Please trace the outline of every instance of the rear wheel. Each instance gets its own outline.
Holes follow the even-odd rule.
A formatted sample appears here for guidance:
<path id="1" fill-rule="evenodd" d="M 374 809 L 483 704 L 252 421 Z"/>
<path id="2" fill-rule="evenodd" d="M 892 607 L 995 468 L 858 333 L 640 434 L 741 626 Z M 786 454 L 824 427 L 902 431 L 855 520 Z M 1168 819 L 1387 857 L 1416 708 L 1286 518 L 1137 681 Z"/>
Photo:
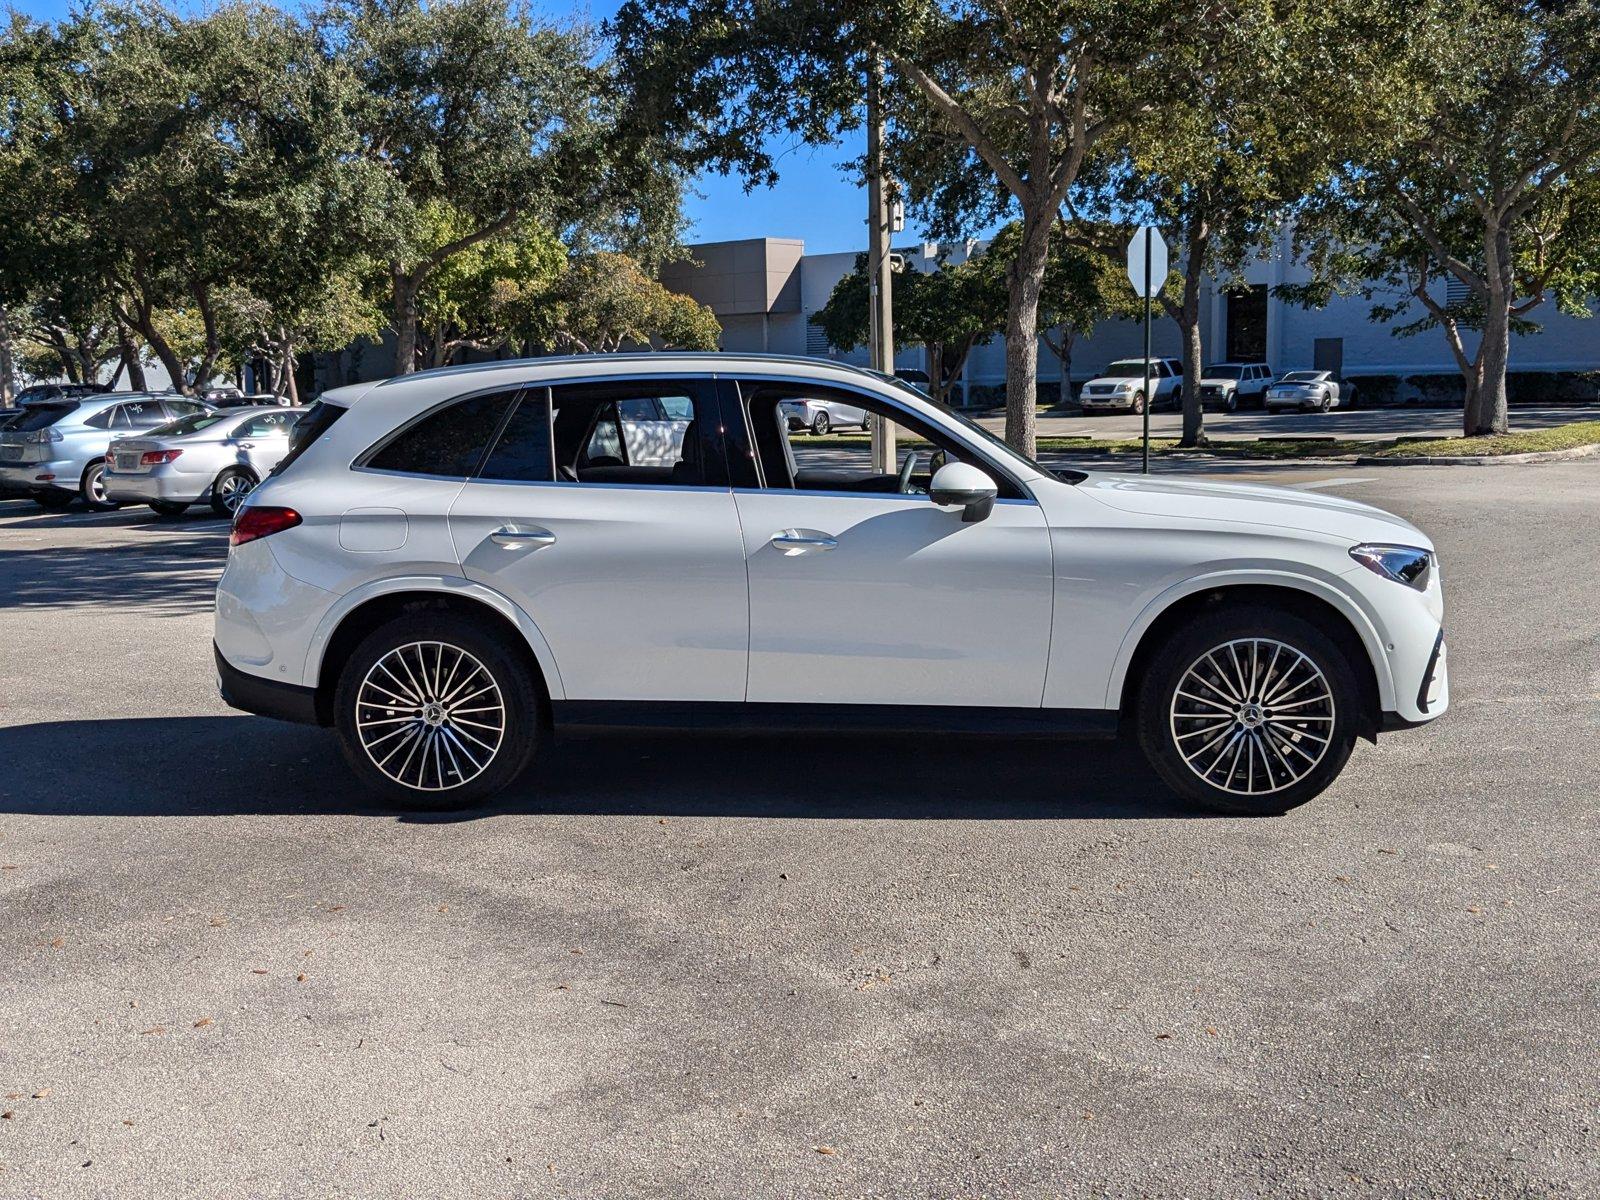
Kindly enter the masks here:
<path id="1" fill-rule="evenodd" d="M 104 461 L 95 461 L 87 467 L 82 477 L 80 485 L 80 495 L 87 506 L 93 511 L 110 511 L 121 507 L 119 503 L 110 500 L 107 496 L 104 484 Z"/>
<path id="2" fill-rule="evenodd" d="M 1361 700 L 1353 669 L 1339 643 L 1314 624 L 1281 610 L 1255 604 L 1211 613 L 1182 627 L 1154 656 L 1138 691 L 1137 734 L 1150 764 L 1177 794 L 1208 809 L 1235 814 L 1275 816 L 1306 802 L 1330 786 L 1350 757 L 1358 728 Z"/>
<path id="3" fill-rule="evenodd" d="M 540 694 L 527 666 L 478 623 L 452 615 L 398 618 L 374 631 L 358 646 L 339 678 L 335 699 L 336 725 L 344 755 L 363 784 L 389 801 L 407 807 L 438 810 L 464 808 L 485 799 L 512 783 L 526 768 L 537 748 Z"/>
<path id="4" fill-rule="evenodd" d="M 219 515 L 231 518 L 250 493 L 257 485 L 258 481 L 254 474 L 245 468 L 233 467 L 220 473 L 213 485 L 210 503 L 214 511 Z"/>

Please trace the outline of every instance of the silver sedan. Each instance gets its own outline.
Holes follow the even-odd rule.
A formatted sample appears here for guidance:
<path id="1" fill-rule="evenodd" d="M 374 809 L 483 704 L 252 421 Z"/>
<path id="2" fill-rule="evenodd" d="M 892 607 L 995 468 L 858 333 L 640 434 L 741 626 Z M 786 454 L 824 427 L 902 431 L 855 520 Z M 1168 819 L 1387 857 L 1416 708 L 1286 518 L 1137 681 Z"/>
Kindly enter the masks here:
<path id="1" fill-rule="evenodd" d="M 1264 407 L 1270 412 L 1288 408 L 1326 411 L 1335 407 L 1351 407 L 1354 403 L 1354 385 L 1326 370 L 1298 370 L 1289 372 L 1268 387 L 1264 395 Z"/>
<path id="2" fill-rule="evenodd" d="M 146 435 L 119 439 L 110 445 L 103 478 L 107 497 L 117 502 L 143 502 L 162 515 L 177 515 L 193 504 L 207 499 L 218 514 L 230 517 L 244 499 L 289 450 L 289 433 L 304 408 L 250 407 L 195 414 L 157 428 Z"/>

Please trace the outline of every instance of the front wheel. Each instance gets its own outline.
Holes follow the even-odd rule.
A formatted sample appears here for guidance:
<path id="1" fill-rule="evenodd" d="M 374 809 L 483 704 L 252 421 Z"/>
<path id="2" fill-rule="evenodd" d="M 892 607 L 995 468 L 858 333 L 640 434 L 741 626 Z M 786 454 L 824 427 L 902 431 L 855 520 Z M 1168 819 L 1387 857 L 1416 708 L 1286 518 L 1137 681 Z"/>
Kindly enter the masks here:
<path id="1" fill-rule="evenodd" d="M 526 769 L 538 744 L 540 695 L 528 666 L 478 623 L 450 614 L 395 619 L 371 633 L 357 648 L 340 675 L 335 696 L 335 721 L 343 753 L 362 783 L 392 803 L 405 807 L 438 810 L 461 809 L 486 799 L 512 783 Z"/>
<path id="2" fill-rule="evenodd" d="M 1145 406 L 1145 395 L 1142 391 L 1135 393 L 1130 406 L 1130 412 L 1136 415 L 1143 413 Z"/>
<path id="3" fill-rule="evenodd" d="M 1137 727 L 1140 743 L 1152 766 L 1173 791 L 1200 806 L 1220 812 L 1247 815 L 1279 815 L 1313 798 L 1331 785 L 1351 755 L 1360 719 L 1360 693 L 1352 667 L 1337 641 L 1315 625 L 1295 615 L 1269 607 L 1251 605 L 1211 613 L 1181 627 L 1153 657 L 1138 691 Z"/>
<path id="4" fill-rule="evenodd" d="M 816 436 L 826 436 L 831 430 L 831 420 L 827 411 L 819 411 L 814 418 L 811 425 L 811 433 Z"/>

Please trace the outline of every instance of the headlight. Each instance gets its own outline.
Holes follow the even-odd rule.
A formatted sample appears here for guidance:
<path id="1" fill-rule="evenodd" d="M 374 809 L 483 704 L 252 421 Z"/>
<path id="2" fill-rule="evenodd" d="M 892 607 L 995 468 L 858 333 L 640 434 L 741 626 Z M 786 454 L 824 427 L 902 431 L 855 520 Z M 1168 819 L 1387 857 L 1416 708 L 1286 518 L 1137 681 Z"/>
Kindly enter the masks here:
<path id="1" fill-rule="evenodd" d="M 1131 391 L 1134 385 L 1126 382 L 1116 384 L 1116 391 L 1119 393 L 1123 393 Z"/>
<path id="2" fill-rule="evenodd" d="M 1433 555 L 1430 551 L 1414 547 L 1385 545 L 1357 545 L 1349 551 L 1351 557 L 1371 571 L 1419 591 L 1426 591 L 1433 566 Z"/>

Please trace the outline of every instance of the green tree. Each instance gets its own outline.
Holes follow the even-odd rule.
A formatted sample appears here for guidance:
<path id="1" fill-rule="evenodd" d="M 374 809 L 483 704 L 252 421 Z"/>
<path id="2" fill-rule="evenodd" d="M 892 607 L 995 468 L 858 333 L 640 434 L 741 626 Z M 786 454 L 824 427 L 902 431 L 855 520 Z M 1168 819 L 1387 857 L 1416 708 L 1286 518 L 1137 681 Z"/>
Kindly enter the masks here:
<path id="1" fill-rule="evenodd" d="M 909 198 L 940 236 L 954 236 L 1006 216 L 1019 216 L 1022 231 L 1008 277 L 1007 352 L 1007 439 L 1028 453 L 1035 447 L 1038 305 L 1057 213 L 1093 153 L 1166 87 L 1163 49 L 1191 33 L 1210 5 L 1133 0 L 1058 0 L 1020 5 L 1001 0 L 912 0 L 900 3 L 841 4 L 834 0 L 798 0 L 775 8 L 755 0 L 627 0 L 614 23 L 621 60 L 641 118 L 665 127 L 693 165 L 738 169 L 754 183 L 770 179 L 775 169 L 765 141 L 775 130 L 822 142 L 857 123 L 866 74 L 874 60 L 884 62 L 894 170 L 906 183 Z"/>
<path id="2" fill-rule="evenodd" d="M 946 404 L 973 348 L 999 332 L 1005 324 L 1007 297 L 1003 276 L 989 268 L 981 255 L 958 264 L 940 261 L 929 271 L 907 269 L 894 276 L 895 330 L 898 341 L 923 345 L 930 395 Z M 855 260 L 854 269 L 835 284 L 828 301 L 810 320 L 825 331 L 830 344 L 845 351 L 867 343 L 870 322 L 868 256 L 862 253 Z"/>
<path id="3" fill-rule="evenodd" d="M 1383 119 L 1341 170 L 1304 208 L 1297 230 L 1297 248 L 1307 256 L 1316 278 L 1308 285 L 1284 289 L 1284 294 L 1308 304 L 1323 304 L 1334 294 L 1357 294 L 1373 300 L 1373 320 L 1409 318 L 1396 333 L 1441 330 L 1465 383 L 1464 434 L 1504 433 L 1508 426 L 1506 379 L 1512 332 L 1537 328 L 1528 316 L 1547 302 L 1572 315 L 1585 315 L 1600 286 L 1600 2 L 1523 3 L 1504 0 L 1429 0 L 1407 8 L 1402 25 L 1388 32 L 1383 50 L 1401 87 L 1371 89 L 1369 104 Z M 1450 284 L 1458 285 L 1465 298 L 1450 300 Z"/>
<path id="4" fill-rule="evenodd" d="M 363 99 L 355 111 L 365 160 L 382 167 L 393 187 L 384 204 L 385 252 L 397 374 L 417 368 L 422 292 L 434 274 L 457 256 L 512 232 L 521 222 L 532 221 L 574 246 L 626 244 L 634 248 L 678 235 L 680 175 L 668 166 L 649 135 L 616 130 L 606 65 L 586 33 L 541 27 L 519 1 L 508 7 L 504 0 L 335 0 L 317 19 L 328 53 L 352 63 Z M 447 206 L 452 219 L 440 223 L 440 206 Z"/>
<path id="5" fill-rule="evenodd" d="M 628 345 L 644 348 L 656 346 L 689 350 L 715 350 L 722 330 L 710 309 L 688 297 L 670 291 L 646 274 L 638 262 L 624 254 L 603 251 L 574 258 L 547 294 L 548 345 L 577 353 L 611 352 Z"/>

